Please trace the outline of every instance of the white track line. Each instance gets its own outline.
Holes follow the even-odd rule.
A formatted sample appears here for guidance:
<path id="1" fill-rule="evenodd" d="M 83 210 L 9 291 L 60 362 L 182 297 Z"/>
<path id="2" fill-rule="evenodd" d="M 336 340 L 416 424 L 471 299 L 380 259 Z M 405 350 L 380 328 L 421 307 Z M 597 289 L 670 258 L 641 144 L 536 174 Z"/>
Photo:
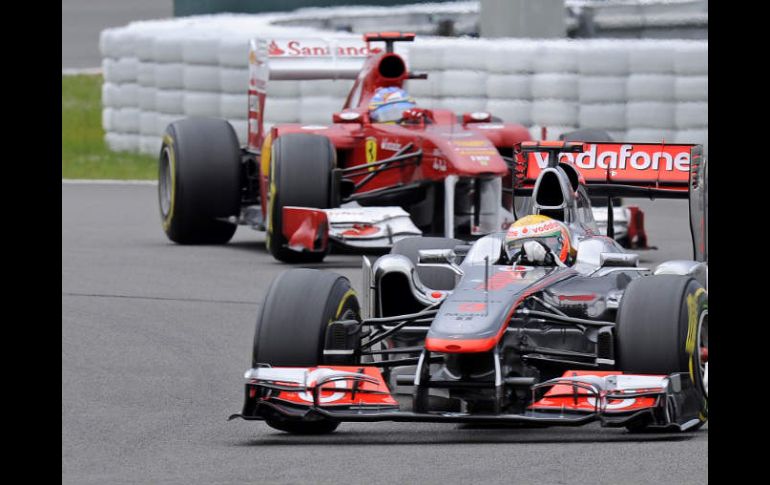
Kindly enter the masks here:
<path id="1" fill-rule="evenodd" d="M 62 179 L 62 184 L 65 185 L 138 185 L 157 186 L 157 181 L 153 180 L 124 180 L 102 179 Z"/>

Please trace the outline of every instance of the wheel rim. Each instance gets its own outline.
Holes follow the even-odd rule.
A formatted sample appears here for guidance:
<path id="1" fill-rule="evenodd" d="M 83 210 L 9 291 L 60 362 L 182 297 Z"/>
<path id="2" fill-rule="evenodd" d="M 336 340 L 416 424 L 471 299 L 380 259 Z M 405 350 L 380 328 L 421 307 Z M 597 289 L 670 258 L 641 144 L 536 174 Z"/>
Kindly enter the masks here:
<path id="1" fill-rule="evenodd" d="M 706 396 L 708 395 L 708 311 L 706 310 L 701 315 L 699 320 L 697 336 L 698 348 L 698 354 L 700 374 Z"/>
<path id="2" fill-rule="evenodd" d="M 159 198 L 161 213 L 164 219 L 169 215 L 171 204 L 172 185 L 171 166 L 169 158 L 169 147 L 164 147 L 162 154 L 160 163 L 159 184 Z"/>

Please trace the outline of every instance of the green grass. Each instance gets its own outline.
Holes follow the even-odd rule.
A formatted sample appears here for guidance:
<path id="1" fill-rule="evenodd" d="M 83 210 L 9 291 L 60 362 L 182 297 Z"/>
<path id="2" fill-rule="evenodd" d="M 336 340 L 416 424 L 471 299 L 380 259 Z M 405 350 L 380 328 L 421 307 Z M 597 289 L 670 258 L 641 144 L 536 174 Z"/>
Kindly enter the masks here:
<path id="1" fill-rule="evenodd" d="M 77 76 L 62 76 L 62 178 L 93 179 L 157 179 L 157 158 L 150 156 L 124 152 L 111 152 L 104 141 L 104 130 L 102 129 L 101 100 L 102 77 L 98 75 L 79 75 Z"/>

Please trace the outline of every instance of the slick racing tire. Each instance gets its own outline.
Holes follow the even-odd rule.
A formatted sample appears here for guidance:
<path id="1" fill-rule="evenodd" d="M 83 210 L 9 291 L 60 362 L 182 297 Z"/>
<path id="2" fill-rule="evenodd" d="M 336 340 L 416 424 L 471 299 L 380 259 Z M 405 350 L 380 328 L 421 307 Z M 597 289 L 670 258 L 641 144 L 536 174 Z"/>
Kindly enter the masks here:
<path id="1" fill-rule="evenodd" d="M 327 256 L 325 252 L 314 253 L 293 251 L 287 247 L 288 242 L 282 232 L 282 207 L 287 206 L 296 206 L 322 209 L 330 206 L 331 171 L 335 164 L 336 152 L 330 140 L 326 137 L 312 134 L 293 133 L 280 136 L 272 143 L 271 164 L 269 182 L 267 235 L 266 239 L 268 250 L 277 260 L 289 263 L 309 263 L 322 261 Z"/>
<path id="2" fill-rule="evenodd" d="M 429 249 L 453 249 L 457 246 L 465 243 L 458 239 L 435 237 L 411 237 L 397 241 L 391 249 L 390 254 L 398 254 L 408 257 L 412 262 L 421 282 L 429 288 L 437 290 L 452 290 L 455 286 L 455 274 L 450 270 L 444 268 L 430 267 L 418 267 L 418 261 L 419 251 Z"/>
<path id="3" fill-rule="evenodd" d="M 629 284 L 621 300 L 616 325 L 616 361 L 618 370 L 631 373 L 668 375 L 674 373 L 688 373 L 703 400 L 703 418 L 696 428 L 703 424 L 707 410 L 708 388 L 705 377 L 708 354 L 708 295 L 705 289 L 692 277 L 676 275 L 659 275 L 637 278 Z M 634 425 L 629 430 L 638 431 L 644 426 Z"/>
<path id="4" fill-rule="evenodd" d="M 158 194 L 162 226 L 169 239 L 180 244 L 225 244 L 232 238 L 237 226 L 221 219 L 240 215 L 240 148 L 235 132 L 227 121 L 213 118 L 189 118 L 171 123 L 165 130 L 159 157 L 159 173 Z"/>
<path id="5" fill-rule="evenodd" d="M 257 319 L 253 348 L 252 367 L 262 364 L 274 366 L 305 367 L 314 367 L 325 363 L 323 353 L 327 327 L 331 321 L 343 319 L 360 319 L 360 305 L 348 279 L 335 273 L 309 269 L 291 269 L 280 274 L 269 288 Z M 320 434 L 333 432 L 340 423 L 331 420 L 299 421 L 277 417 L 266 421 L 269 426 L 282 431 L 299 434 Z"/>

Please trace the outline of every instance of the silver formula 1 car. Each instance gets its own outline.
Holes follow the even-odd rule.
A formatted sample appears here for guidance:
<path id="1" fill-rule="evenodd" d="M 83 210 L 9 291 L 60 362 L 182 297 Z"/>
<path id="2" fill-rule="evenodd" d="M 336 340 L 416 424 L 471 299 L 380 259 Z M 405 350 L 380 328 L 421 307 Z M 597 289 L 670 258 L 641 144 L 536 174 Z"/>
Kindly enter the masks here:
<path id="1" fill-rule="evenodd" d="M 245 374 L 245 401 L 242 412 L 230 417 L 264 421 L 273 428 L 296 433 L 330 433 L 343 421 L 400 421 L 548 425 L 580 425 L 599 420 L 603 426 L 685 431 L 698 429 L 707 419 L 708 371 L 707 165 L 698 145 L 602 144 L 598 151 L 606 155 L 603 181 L 595 170 L 586 176 L 573 162 L 584 152 L 582 142 L 526 142 L 520 147 L 524 155 L 543 162 L 532 187 L 530 213 L 545 215 L 565 223 L 578 250 L 572 264 L 533 265 L 504 251 L 504 232 L 490 234 L 470 244 L 455 239 L 414 237 L 397 242 L 392 251 L 372 264 L 364 257 L 364 289 L 361 303 L 346 278 L 331 272 L 295 268 L 280 275 L 270 287 L 257 319 L 252 366 Z M 638 266 L 638 257 L 607 236 L 597 235 L 589 196 L 689 197 L 694 248 L 693 260 L 668 261 L 652 269 Z"/>

